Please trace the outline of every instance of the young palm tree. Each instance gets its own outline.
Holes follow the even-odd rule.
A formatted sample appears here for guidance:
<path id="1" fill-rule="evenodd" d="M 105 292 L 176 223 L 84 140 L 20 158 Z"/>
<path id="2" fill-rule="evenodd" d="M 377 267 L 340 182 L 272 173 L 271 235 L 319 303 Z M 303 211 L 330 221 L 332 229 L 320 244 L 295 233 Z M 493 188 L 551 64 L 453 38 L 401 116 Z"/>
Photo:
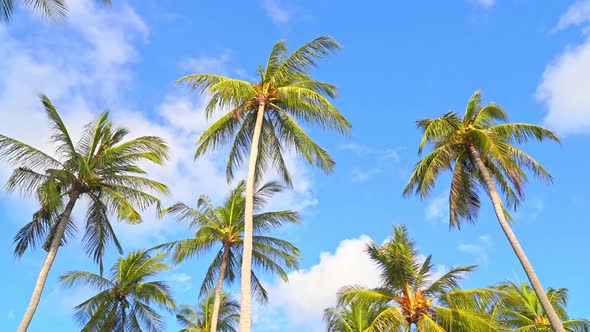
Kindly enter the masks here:
<path id="1" fill-rule="evenodd" d="M 196 227 L 197 231 L 194 238 L 168 243 L 160 246 L 173 251 L 173 259 L 177 264 L 190 257 L 208 252 L 215 246 L 219 246 L 217 253 L 207 272 L 200 291 L 200 297 L 208 294 L 209 290 L 215 286 L 214 301 L 210 327 L 210 332 L 216 332 L 220 307 L 222 300 L 222 288 L 224 282 L 233 283 L 236 275 L 241 274 L 240 266 L 244 241 L 243 237 L 245 225 L 244 213 L 245 200 L 244 193 L 246 184 L 242 181 L 230 193 L 222 205 L 214 207 L 207 196 L 201 196 L 197 204 L 197 209 L 193 209 L 182 203 L 178 203 L 164 211 L 168 213 L 175 214 L 180 220 L 187 221 L 191 227 Z M 268 182 L 259 188 L 254 195 L 254 211 L 258 213 L 253 216 L 253 262 L 254 266 L 279 275 L 283 280 L 287 281 L 287 274 L 282 267 L 297 268 L 299 257 L 299 250 L 287 241 L 264 235 L 266 233 L 287 223 L 297 223 L 299 218 L 297 213 L 289 210 L 268 212 L 261 212 L 272 195 L 283 190 L 282 186 L 275 182 Z M 267 301 L 268 296 L 255 274 L 252 271 L 252 285 L 260 300 Z"/>
<path id="2" fill-rule="evenodd" d="M 382 285 L 374 290 L 358 286 L 346 286 L 340 292 L 340 305 L 358 302 L 369 304 L 388 304 L 387 309 L 381 311 L 368 328 L 368 331 L 378 331 L 401 330 L 410 332 L 414 326 L 419 331 L 497 331 L 496 323 L 486 315 L 464 309 L 464 303 L 475 297 L 492 299 L 495 293 L 491 290 L 483 289 L 460 290 L 459 285 L 464 274 L 473 271 L 476 266 L 467 266 L 452 268 L 440 277 L 435 277 L 430 255 L 423 260 L 417 251 L 404 226 L 396 226 L 394 230 L 394 237 L 381 246 L 371 242 L 366 249 L 370 257 L 379 266 Z"/>
<path id="3" fill-rule="evenodd" d="M 480 205 L 479 186 L 490 196 L 498 220 L 506 236 L 524 269 L 548 316 L 554 329 L 558 332 L 564 332 L 563 327 L 525 253 L 508 223 L 509 216 L 508 209 L 516 209 L 524 193 L 524 185 L 527 180 L 526 170 L 530 170 L 536 177 L 548 181 L 552 180 L 550 174 L 534 159 L 514 145 L 533 140 L 551 140 L 559 142 L 559 138 L 552 132 L 539 126 L 525 123 L 510 123 L 505 111 L 494 102 L 482 107 L 479 90 L 471 97 L 463 118 L 452 111 L 439 118 L 418 120 L 417 125 L 424 133 L 419 149 L 420 155 L 426 144 L 431 145 L 434 149 L 417 164 L 403 193 L 405 197 L 413 192 L 424 198 L 432 191 L 438 176 L 447 170 L 452 170 L 451 188 L 449 197 L 450 211 L 450 226 L 459 228 L 463 221 L 475 222 Z"/>
<path id="4" fill-rule="evenodd" d="M 213 310 L 215 297 L 213 292 L 208 292 L 206 297 L 201 300 L 197 307 L 182 305 L 176 316 L 178 322 L 183 328 L 180 332 L 210 332 L 213 324 Z M 217 331 L 222 332 L 238 332 L 237 328 L 239 321 L 239 303 L 233 300 L 228 293 L 222 292 L 220 299 L 219 311 L 217 326 Z"/>
<path id="5" fill-rule="evenodd" d="M 327 323 L 327 332 L 368 332 L 378 324 L 378 320 L 387 309 L 386 303 L 367 303 L 359 301 L 353 301 L 349 303 L 330 308 L 324 309 L 324 321 Z M 395 326 L 384 326 L 377 331 L 383 332 L 395 332 Z"/>
<path id="6" fill-rule="evenodd" d="M 119 258 L 118 262 L 112 266 L 110 279 L 87 271 L 72 271 L 61 276 L 60 280 L 69 287 L 79 285 L 87 286 L 97 289 L 99 293 L 75 307 L 75 317 L 82 327 L 82 331 L 130 331 L 134 332 L 149 331 L 165 331 L 165 324 L 163 318 L 152 306 L 154 304 L 161 308 L 172 312 L 176 307 L 169 287 L 164 281 L 147 281 L 162 272 L 170 269 L 163 261 L 166 256 L 163 252 L 151 257 L 147 251 L 134 251 L 124 258 Z"/>
<path id="7" fill-rule="evenodd" d="M 322 36 L 304 45 L 289 55 L 284 41 L 280 41 L 274 45 L 267 62 L 266 66 L 258 66 L 259 81 L 255 83 L 211 74 L 195 74 L 182 77 L 176 83 L 186 83 L 192 88 L 212 97 L 205 110 L 208 117 L 221 110 L 226 113 L 201 135 L 195 157 L 200 156 L 206 152 L 232 141 L 227 168 L 227 178 L 232 179 L 235 168 L 242 164 L 249 151 L 249 159 L 245 193 L 246 197 L 245 210 L 244 251 L 241 271 L 246 271 L 241 278 L 241 301 L 240 332 L 251 332 L 251 276 L 248 272 L 252 265 L 253 201 L 255 182 L 262 178 L 263 172 L 271 166 L 277 170 L 288 185 L 292 183 L 283 155 L 285 147 L 292 148 L 309 162 L 329 173 L 333 168 L 334 162 L 327 152 L 314 142 L 299 125 L 298 121 L 328 129 L 334 129 L 342 133 L 350 133 L 350 124 L 327 98 L 334 98 L 337 90 L 333 85 L 313 79 L 308 72 L 316 65 L 317 60 L 325 57 L 339 49 L 338 42 L 327 36 Z"/>
<path id="8" fill-rule="evenodd" d="M 67 12 L 67 7 L 66 0 L 21 0 L 24 5 L 31 7 L 36 11 L 40 12 L 42 15 L 51 20 L 62 20 L 66 18 Z M 0 22 L 5 22 L 9 21 L 16 8 L 17 5 L 15 0 L 0 0 Z M 111 0 L 95 0 L 107 6 L 111 6 Z"/>
<path id="9" fill-rule="evenodd" d="M 168 146 L 160 138 L 147 136 L 125 141 L 128 131 L 124 128 L 115 128 L 105 112 L 97 120 L 87 125 L 79 141 L 74 144 L 66 127 L 52 103 L 45 95 L 41 99 L 50 121 L 52 142 L 57 144 L 57 159 L 35 148 L 15 139 L 0 134 L 0 157 L 17 167 L 9 179 L 6 187 L 8 191 L 20 190 L 23 194 L 35 194 L 42 207 L 33 216 L 33 220 L 22 228 L 15 237 L 15 255 L 21 257 L 27 249 L 42 243 L 47 255 L 38 277 L 30 303 L 17 331 L 26 331 L 36 310 L 49 272 L 59 249 L 75 232 L 75 226 L 71 218 L 72 211 L 79 200 L 84 197 L 88 200 L 88 205 L 83 241 L 86 251 L 99 265 L 102 274 L 102 259 L 107 244 L 112 241 L 120 251 L 122 250 L 109 221 L 109 213 L 113 213 L 118 219 L 133 223 L 142 222 L 138 210 L 142 210 L 153 204 L 159 204 L 159 199 L 148 192 L 167 193 L 167 186 L 142 176 L 146 173 L 136 164 L 146 161 L 161 165 L 167 157 Z"/>
<path id="10" fill-rule="evenodd" d="M 503 322 L 506 327 L 506 331 L 521 331 L 552 332 L 553 330 L 546 314 L 537 296 L 528 284 L 524 283 L 518 285 L 512 282 L 508 282 L 500 286 L 503 295 L 499 306 L 498 315 L 499 319 Z M 568 290 L 563 288 L 557 289 L 548 288 L 547 295 L 552 305 L 561 320 L 566 331 L 571 332 L 586 332 L 590 331 L 590 321 L 583 319 L 570 319 L 566 311 Z"/>

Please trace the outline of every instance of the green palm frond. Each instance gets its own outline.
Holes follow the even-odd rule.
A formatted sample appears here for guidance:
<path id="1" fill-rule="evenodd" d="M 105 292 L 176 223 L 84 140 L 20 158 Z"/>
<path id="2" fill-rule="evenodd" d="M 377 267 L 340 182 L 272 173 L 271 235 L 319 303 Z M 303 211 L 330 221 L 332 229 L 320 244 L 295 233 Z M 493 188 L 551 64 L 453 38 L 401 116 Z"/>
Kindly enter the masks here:
<path id="1" fill-rule="evenodd" d="M 50 140 L 55 145 L 57 159 L 38 149 L 10 137 L 0 135 L 0 159 L 8 162 L 16 167 L 6 185 L 7 191 L 18 191 L 27 195 L 35 195 L 40 205 L 40 209 L 33 217 L 33 221 L 22 228 L 15 238 L 15 254 L 19 256 L 26 250 L 42 243 L 47 251 L 54 239 L 63 245 L 75 234 L 75 225 L 71 220 L 71 210 L 66 211 L 66 202 L 71 203 L 70 210 L 81 198 L 87 198 L 88 206 L 84 225 L 85 231 L 82 242 L 86 251 L 102 269 L 102 260 L 108 244 L 113 243 L 120 252 L 121 247 L 110 224 L 109 215 L 114 215 L 119 219 L 135 223 L 142 221 L 140 213 L 152 205 L 159 209 L 160 199 L 155 196 L 168 194 L 168 189 L 164 184 L 145 177 L 145 170 L 138 165 L 148 163 L 162 165 L 168 156 L 168 144 L 158 137 L 146 136 L 125 140 L 129 130 L 114 126 L 107 112 L 100 114 L 95 120 L 84 127 L 80 139 L 74 143 L 67 127 L 56 108 L 47 96 L 40 96 L 47 117 L 51 133 Z M 58 234 L 59 225 L 66 223 L 65 234 Z"/>
<path id="2" fill-rule="evenodd" d="M 90 286 L 99 290 L 98 294 L 75 307 L 75 317 L 82 327 L 82 331 L 122 330 L 139 332 L 144 331 L 165 331 L 164 317 L 152 307 L 154 305 L 163 310 L 172 312 L 176 309 L 176 305 L 172 297 L 169 286 L 163 281 L 153 281 L 147 280 L 170 268 L 163 261 L 166 255 L 160 254 L 152 256 L 146 251 L 136 251 L 130 253 L 125 258 L 121 258 L 112 266 L 110 279 L 86 271 L 76 271 L 70 272 L 60 277 L 61 282 L 67 287 L 80 286 Z"/>
<path id="3" fill-rule="evenodd" d="M 524 194 L 524 186 L 527 181 L 527 170 L 539 179 L 552 182 L 551 175 L 534 159 L 514 145 L 526 143 L 531 140 L 538 141 L 560 141 L 556 134 L 549 130 L 533 124 L 508 122 L 507 112 L 493 102 L 483 106 L 480 92 L 476 91 L 470 99 L 463 117 L 453 112 L 449 112 L 436 119 L 423 119 L 416 122 L 418 127 L 424 133 L 418 150 L 420 155 L 428 145 L 432 150 L 417 163 L 403 192 L 404 197 L 414 193 L 423 199 L 432 191 L 439 177 L 447 170 L 452 171 L 451 190 L 449 196 L 450 215 L 449 219 L 451 227 L 460 227 L 462 222 L 475 222 L 480 208 L 480 188 L 485 188 L 484 192 L 488 192 L 486 183 L 472 155 L 471 147 L 475 150 L 503 196 L 505 215 L 509 218 L 509 211 L 517 209 Z"/>

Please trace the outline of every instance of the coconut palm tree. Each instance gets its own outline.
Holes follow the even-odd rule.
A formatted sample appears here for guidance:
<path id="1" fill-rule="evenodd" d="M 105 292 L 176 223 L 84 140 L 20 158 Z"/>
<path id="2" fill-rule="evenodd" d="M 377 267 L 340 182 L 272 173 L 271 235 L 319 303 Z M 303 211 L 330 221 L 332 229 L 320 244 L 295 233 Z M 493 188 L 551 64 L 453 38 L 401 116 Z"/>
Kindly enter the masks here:
<path id="1" fill-rule="evenodd" d="M 41 14 L 48 19 L 56 21 L 65 19 L 67 15 L 67 7 L 66 0 L 21 0 L 22 4 L 33 9 Z M 13 0 L 0 0 L 0 22 L 5 22 L 9 21 L 17 6 L 17 1 Z M 107 6 L 111 7 L 111 0 L 95 0 L 98 2 Z"/>
<path id="2" fill-rule="evenodd" d="M 337 90 L 333 85 L 313 79 L 309 72 L 316 65 L 318 61 L 339 49 L 339 44 L 329 36 L 322 36 L 302 46 L 289 55 L 283 39 L 275 44 L 265 66 L 261 65 L 258 70 L 259 80 L 254 83 L 212 74 L 194 74 L 183 77 L 177 81 L 210 96 L 210 100 L 206 108 L 206 115 L 210 117 L 219 111 L 226 112 L 204 132 L 199 139 L 195 158 L 210 150 L 215 149 L 232 141 L 226 172 L 229 180 L 233 177 L 235 168 L 241 165 L 249 152 L 248 170 L 245 193 L 246 197 L 245 210 L 244 251 L 241 271 L 247 271 L 241 275 L 241 301 L 240 332 L 251 332 L 251 281 L 252 247 L 254 195 L 255 183 L 262 178 L 263 172 L 271 167 L 277 170 L 287 184 L 292 184 L 283 153 L 286 148 L 292 148 L 309 162 L 327 172 L 333 170 L 334 162 L 327 152 L 314 142 L 299 125 L 297 121 L 344 133 L 350 133 L 350 124 L 327 98 L 334 98 Z"/>
<path id="3" fill-rule="evenodd" d="M 182 305 L 176 316 L 178 322 L 183 328 L 180 332 L 209 332 L 213 323 L 212 315 L 215 300 L 215 296 L 213 292 L 208 292 L 206 297 L 201 300 L 196 308 L 195 306 Z M 222 332 L 238 332 L 237 328 L 239 321 L 239 303 L 231 298 L 228 293 L 223 292 L 221 296 L 217 326 L 217 331 Z"/>
<path id="4" fill-rule="evenodd" d="M 387 309 L 386 303 L 369 303 L 358 301 L 353 301 L 349 303 L 330 308 L 324 309 L 324 321 L 327 323 L 327 332 L 368 332 L 378 324 L 378 320 Z M 381 332 L 395 332 L 396 325 L 392 326 L 381 326 L 384 328 L 377 330 Z"/>
<path id="5" fill-rule="evenodd" d="M 495 321 L 486 315 L 464 309 L 464 303 L 475 297 L 492 300 L 495 295 L 494 291 L 486 289 L 459 290 L 460 282 L 465 274 L 474 270 L 476 266 L 465 266 L 452 268 L 441 276 L 436 276 L 430 256 L 423 258 L 417 251 L 404 226 L 395 226 L 393 237 L 381 246 L 374 243 L 368 244 L 367 253 L 378 266 L 381 278 L 381 287 L 370 289 L 359 286 L 347 286 L 341 289 L 339 297 L 341 305 L 357 302 L 380 305 L 384 303 L 388 305 L 387 309 L 381 311 L 366 331 L 411 331 L 414 327 L 419 331 L 498 331 Z"/>
<path id="6" fill-rule="evenodd" d="M 153 204 L 159 205 L 159 199 L 149 192 L 167 193 L 169 189 L 163 184 L 144 177 L 145 171 L 137 165 L 142 161 L 161 165 L 167 157 L 168 145 L 158 137 L 145 136 L 126 141 L 127 129 L 114 127 L 106 112 L 100 115 L 98 119 L 86 126 L 78 143 L 74 144 L 66 127 L 53 104 L 45 95 L 41 99 L 50 122 L 51 141 L 56 144 L 56 158 L 18 140 L 0 134 L 0 160 L 5 160 L 17 167 L 13 172 L 6 185 L 8 191 L 20 190 L 24 194 L 36 196 L 41 206 L 30 222 L 20 229 L 15 238 L 15 256 L 20 257 L 28 249 L 41 244 L 48 254 L 42 266 L 28 308 L 17 331 L 26 331 L 38 305 L 47 277 L 58 251 L 75 233 L 76 229 L 71 217 L 75 204 L 84 197 L 88 203 L 83 241 L 86 252 L 99 264 L 102 273 L 102 258 L 108 243 L 113 242 L 121 253 L 121 247 L 110 224 L 109 214 L 114 214 L 118 219 L 132 223 L 141 223 L 140 211 Z"/>
<path id="7" fill-rule="evenodd" d="M 526 283 L 517 284 L 512 282 L 506 282 L 499 287 L 503 295 L 498 307 L 498 317 L 506 327 L 506 331 L 521 331 L 550 332 L 554 331 L 551 326 L 548 318 L 537 296 L 532 288 Z M 583 319 L 570 319 L 565 308 L 567 304 L 568 290 L 563 288 L 557 289 L 548 288 L 546 293 L 553 307 L 556 311 L 566 331 L 571 332 L 586 332 L 590 331 L 590 321 Z"/>
<path id="8" fill-rule="evenodd" d="M 178 203 L 164 211 L 176 215 L 178 219 L 188 222 L 190 227 L 197 229 L 195 236 L 189 239 L 176 241 L 158 246 L 173 251 L 173 259 L 177 264 L 191 257 L 203 254 L 218 246 L 218 251 L 206 274 L 200 290 L 200 296 L 206 295 L 211 288 L 215 287 L 214 300 L 210 328 L 210 332 L 216 332 L 219 312 L 222 299 L 222 289 L 224 281 L 231 284 L 240 273 L 240 264 L 242 260 L 244 225 L 245 199 L 244 194 L 246 184 L 242 180 L 229 194 L 221 206 L 213 206 L 208 196 L 201 196 L 198 201 L 196 210 L 182 203 Z M 297 268 L 300 255 L 298 249 L 287 241 L 263 235 L 287 223 L 298 223 L 299 217 L 297 213 L 289 210 L 266 212 L 261 211 L 275 193 L 281 192 L 284 188 L 276 182 L 268 182 L 260 187 L 254 194 L 254 209 L 256 213 L 253 217 L 253 265 L 266 271 L 277 274 L 286 281 L 287 275 L 282 266 L 290 268 Z M 265 303 L 268 299 L 268 295 L 254 272 L 252 272 L 252 285 L 259 299 Z"/>
<path id="9" fill-rule="evenodd" d="M 72 271 L 60 276 L 60 281 L 69 287 L 81 285 L 94 288 L 100 292 L 75 307 L 75 318 L 82 327 L 82 331 L 116 331 L 128 331 L 132 332 L 151 331 L 165 331 L 164 319 L 152 306 L 154 305 L 171 312 L 176 308 L 169 286 L 163 281 L 148 281 L 162 272 L 169 270 L 169 266 L 163 262 L 166 256 L 164 252 L 151 256 L 148 251 L 132 251 L 125 258 L 121 258 L 112 266 L 109 279 L 97 274 L 85 271 Z"/>
<path id="10" fill-rule="evenodd" d="M 415 193 L 423 198 L 431 192 L 439 175 L 448 170 L 452 171 L 451 187 L 449 196 L 450 216 L 450 226 L 459 228 L 464 221 L 472 222 L 476 220 L 480 205 L 479 188 L 488 194 L 491 200 L 499 223 L 528 277 L 543 306 L 554 329 L 558 332 L 564 332 L 563 327 L 525 253 L 509 224 L 510 217 L 508 211 L 517 207 L 524 194 L 524 186 L 527 179 L 526 169 L 531 171 L 534 176 L 546 181 L 552 181 L 551 175 L 533 158 L 514 145 L 524 143 L 530 140 L 550 140 L 559 142 L 559 138 L 552 132 L 542 127 L 525 123 L 509 123 L 506 112 L 493 102 L 483 107 L 479 90 L 470 98 L 464 117 L 452 112 L 435 119 L 422 119 L 416 123 L 423 132 L 423 137 L 418 151 L 421 155 L 426 144 L 432 146 L 433 150 L 417 163 L 402 195 L 406 196 Z"/>

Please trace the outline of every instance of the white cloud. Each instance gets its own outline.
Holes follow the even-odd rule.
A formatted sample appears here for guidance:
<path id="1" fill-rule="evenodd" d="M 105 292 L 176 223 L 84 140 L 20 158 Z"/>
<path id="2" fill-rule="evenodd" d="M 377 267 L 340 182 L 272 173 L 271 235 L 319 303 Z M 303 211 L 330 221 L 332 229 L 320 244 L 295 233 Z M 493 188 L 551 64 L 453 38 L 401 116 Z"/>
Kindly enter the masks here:
<path id="1" fill-rule="evenodd" d="M 216 56 L 207 55 L 203 55 L 198 57 L 190 58 L 186 59 L 181 62 L 181 67 L 182 69 L 192 73 L 200 73 L 209 72 L 221 75 L 228 75 L 231 71 L 228 66 L 228 63 L 230 59 L 230 53 L 226 52 Z"/>
<path id="2" fill-rule="evenodd" d="M 341 241 L 339 245 L 334 252 L 323 252 L 320 256 L 320 262 L 310 268 L 289 273 L 289 282 L 276 284 L 268 287 L 271 299 L 271 310 L 280 308 L 286 311 L 289 327 L 308 327 L 304 330 L 321 330 L 323 309 L 335 305 L 338 290 L 345 285 L 362 285 L 368 287 L 376 287 L 379 283 L 379 274 L 376 266 L 369 258 L 365 251 L 366 246 L 371 240 L 368 236 L 363 235 L 358 238 Z"/>
<path id="3" fill-rule="evenodd" d="M 8 311 L 7 315 L 7 319 L 10 320 L 14 320 L 15 316 L 15 311 L 16 310 L 12 309 Z"/>
<path id="4" fill-rule="evenodd" d="M 485 8 L 490 8 L 494 6 L 496 2 L 495 0 L 469 0 L 472 2 Z"/>
<path id="5" fill-rule="evenodd" d="M 590 38 L 581 44 L 573 47 L 569 47 L 545 68 L 541 82 L 537 89 L 536 99 L 546 105 L 548 112 L 544 120 L 545 124 L 563 134 L 589 133 L 590 129 L 590 93 L 586 90 L 590 83 Z"/>
<path id="6" fill-rule="evenodd" d="M 536 99 L 547 107 L 547 112 L 543 123 L 562 134 L 581 134 L 590 132 L 590 95 L 586 89 L 590 82 L 590 37 L 587 37 L 583 42 L 577 45 L 569 45 L 549 64 L 545 67 L 541 81 L 536 91 Z M 589 24 L 590 18 L 590 1 L 578 1 L 569 7 L 566 13 L 562 15 L 554 30 L 558 31 L 573 25 Z"/>
<path id="7" fill-rule="evenodd" d="M 273 23 L 278 24 L 284 24 L 289 22 L 291 18 L 291 13 L 282 0 L 262 0 L 262 6 L 266 13 L 272 21 Z"/>
<path id="8" fill-rule="evenodd" d="M 188 291 L 193 289 L 194 287 L 191 281 L 193 281 L 192 280 L 191 276 L 185 273 L 181 272 L 177 272 L 169 275 L 167 279 L 172 286 L 173 284 L 175 288 L 179 288 L 185 291 Z"/>
<path id="9" fill-rule="evenodd" d="M 559 31 L 567 28 L 571 26 L 578 26 L 582 24 L 588 23 L 590 20 L 590 0 L 582 0 L 575 2 L 569 6 L 565 13 L 561 16 L 554 30 L 555 31 Z"/>
<path id="10" fill-rule="evenodd" d="M 369 146 L 352 143 L 348 143 L 346 144 L 342 144 L 339 146 L 339 150 L 348 151 L 352 153 L 357 156 L 368 157 L 373 157 L 379 160 L 389 160 L 398 161 L 400 160 L 399 151 L 406 148 L 401 147 L 393 148 L 377 148 Z"/>
<path id="11" fill-rule="evenodd" d="M 363 183 L 381 172 L 381 168 L 376 168 L 364 169 L 356 168 L 352 170 L 352 176 L 351 181 L 354 183 Z"/>
<path id="12" fill-rule="evenodd" d="M 475 242 L 471 243 L 460 243 L 457 247 L 458 250 L 476 257 L 477 263 L 481 265 L 487 265 L 488 261 L 488 251 L 492 244 L 491 240 L 489 235 L 480 235 Z"/>
<path id="13" fill-rule="evenodd" d="M 428 203 L 426 209 L 426 218 L 429 220 L 433 220 L 435 219 L 440 220 L 445 223 L 448 221 L 448 215 L 449 211 L 448 202 L 448 197 L 443 193 L 431 199 Z"/>

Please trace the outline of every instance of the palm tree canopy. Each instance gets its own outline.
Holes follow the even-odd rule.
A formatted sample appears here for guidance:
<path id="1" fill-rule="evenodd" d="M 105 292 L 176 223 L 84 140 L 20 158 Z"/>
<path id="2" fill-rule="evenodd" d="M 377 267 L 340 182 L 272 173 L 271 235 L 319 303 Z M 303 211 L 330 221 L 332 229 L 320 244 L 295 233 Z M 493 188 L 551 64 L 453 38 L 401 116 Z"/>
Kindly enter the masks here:
<path id="1" fill-rule="evenodd" d="M 522 331 L 551 332 L 553 330 L 538 298 L 533 289 L 526 283 L 517 284 L 513 282 L 507 282 L 498 287 L 503 295 L 499 304 L 498 315 L 499 319 L 506 325 L 506 328 L 512 331 Z M 566 309 L 568 293 L 567 289 L 561 288 L 558 289 L 548 288 L 547 295 L 553 307 L 562 321 L 565 329 L 570 332 L 586 332 L 590 331 L 590 321 L 583 319 L 570 319 L 567 313 Z"/>
<path id="2" fill-rule="evenodd" d="M 224 250 L 229 250 L 229 259 L 225 281 L 231 284 L 240 273 L 244 225 L 245 199 L 245 182 L 241 181 L 229 194 L 221 205 L 215 207 L 207 196 L 201 196 L 198 201 L 196 210 L 182 203 L 178 203 L 163 211 L 175 215 L 179 220 L 187 222 L 191 228 L 197 228 L 194 238 L 169 243 L 159 246 L 171 250 L 173 259 L 177 264 L 191 257 L 206 253 L 214 247 L 219 245 L 219 249 L 205 276 L 200 292 L 200 296 L 205 296 L 214 285 L 221 267 Z M 279 275 L 282 279 L 287 280 L 287 273 L 284 268 L 297 268 L 300 255 L 299 250 L 288 241 L 265 235 L 287 223 L 297 223 L 299 219 L 299 213 L 289 210 L 263 212 L 264 207 L 268 204 L 273 195 L 282 191 L 284 187 L 277 182 L 271 181 L 259 187 L 254 194 L 254 207 L 256 213 L 253 218 L 254 235 L 253 240 L 253 264 L 255 268 Z M 264 302 L 268 300 L 268 294 L 254 273 L 252 283 L 257 296 Z"/>
<path id="3" fill-rule="evenodd" d="M 52 21 L 58 21 L 66 19 L 67 15 L 67 5 L 66 0 L 20 0 L 25 6 L 30 7 Z M 10 20 L 16 8 L 18 0 L 0 0 L 0 22 L 6 22 Z M 111 7 L 111 0 L 95 0 L 98 2 L 107 6 Z"/>
<path id="4" fill-rule="evenodd" d="M 292 148 L 309 162 L 329 173 L 333 168 L 334 162 L 330 155 L 311 139 L 297 122 L 299 121 L 348 134 L 350 130 L 350 124 L 328 99 L 336 97 L 336 87 L 328 83 L 314 80 L 308 72 L 317 65 L 317 61 L 329 55 L 339 49 L 339 44 L 329 36 L 322 36 L 302 46 L 289 55 L 284 39 L 275 44 L 265 65 L 258 66 L 259 81 L 254 83 L 212 74 L 194 74 L 183 77 L 177 81 L 212 97 L 206 108 L 206 113 L 209 117 L 221 110 L 225 113 L 204 132 L 199 139 L 195 158 L 226 143 L 232 142 L 226 170 L 228 179 L 232 179 L 236 168 L 242 164 L 249 151 L 257 117 L 261 104 L 264 113 L 256 171 L 257 180 L 261 179 L 264 171 L 271 165 L 278 170 L 284 181 L 290 185 L 291 178 L 283 157 L 284 147 Z"/>
<path id="5" fill-rule="evenodd" d="M 194 306 L 182 305 L 176 316 L 178 322 L 183 328 L 180 332 L 209 332 L 210 330 L 214 299 L 214 292 L 210 291 L 199 303 L 196 307 Z M 231 298 L 229 294 L 224 292 L 221 296 L 221 298 L 217 328 L 218 332 L 238 332 L 237 328 L 239 320 L 239 312 L 240 310 L 239 303 Z"/>
<path id="6" fill-rule="evenodd" d="M 89 205 L 87 210 L 83 242 L 86 252 L 99 264 L 102 272 L 102 259 L 108 242 L 113 242 L 121 253 L 121 247 L 111 226 L 109 215 L 114 214 L 118 219 L 132 223 L 139 223 L 142 219 L 139 212 L 153 204 L 160 205 L 160 199 L 151 193 L 168 194 L 168 189 L 164 184 L 144 177 L 145 172 L 137 163 L 147 162 L 162 165 L 167 158 L 168 145 L 159 137 L 145 136 L 125 141 L 129 131 L 125 128 L 114 126 L 107 112 L 103 113 L 93 122 L 86 125 L 80 138 L 75 144 L 55 107 L 46 96 L 40 96 L 51 125 L 51 142 L 56 145 L 55 158 L 30 145 L 4 135 L 0 134 L 0 160 L 5 160 L 16 167 L 6 184 L 6 190 L 11 191 L 17 190 L 26 195 L 35 195 L 41 207 L 33 216 L 33 220 L 24 226 L 14 238 L 16 256 L 22 256 L 27 249 L 44 243 L 46 248 L 50 244 L 62 212 L 65 200 L 74 197 L 84 197 L 88 199 Z M 70 220 L 67 226 L 62 245 L 76 232 L 74 222 Z"/>
<path id="7" fill-rule="evenodd" d="M 477 152 L 503 195 L 504 201 L 508 208 L 516 210 L 524 194 L 524 185 L 527 180 L 526 170 L 531 171 L 537 178 L 552 182 L 552 176 L 534 159 L 516 146 L 531 140 L 543 141 L 548 140 L 559 142 L 559 138 L 552 132 L 542 127 L 526 123 L 510 123 L 505 111 L 499 106 L 493 103 L 482 106 L 480 91 L 472 95 L 463 118 L 452 111 L 436 119 L 427 118 L 417 121 L 417 125 L 424 133 L 418 150 L 421 155 L 426 145 L 432 147 L 432 151 L 416 164 L 409 181 L 403 193 L 404 196 L 414 193 L 423 198 L 433 190 L 436 178 L 446 170 L 452 171 L 452 178 L 449 198 L 451 227 L 460 227 L 463 221 L 474 222 L 477 216 L 480 205 L 479 191 L 482 186 L 487 193 L 485 183 L 472 155 L 472 148 Z"/>
<path id="8" fill-rule="evenodd" d="M 388 308 L 380 312 L 370 327 L 379 331 L 401 327 L 407 328 L 415 325 L 419 331 L 443 331 L 459 329 L 466 331 L 481 331 L 489 329 L 496 332 L 495 323 L 491 318 L 483 314 L 465 310 L 463 303 L 476 298 L 491 299 L 496 295 L 492 290 L 482 289 L 460 290 L 459 285 L 465 274 L 474 270 L 476 266 L 465 266 L 452 268 L 440 276 L 435 275 L 431 256 L 424 257 L 419 254 L 405 227 L 396 225 L 393 237 L 381 246 L 374 243 L 368 244 L 367 251 L 370 257 L 379 267 L 382 285 L 375 289 L 368 289 L 361 286 L 346 286 L 340 291 L 339 302 L 340 306 L 345 306 L 355 302 L 377 305 L 386 303 Z"/>
<path id="9" fill-rule="evenodd" d="M 324 310 L 324 320 L 326 323 L 328 332 L 368 332 L 378 324 L 377 320 L 385 313 L 388 307 L 385 303 L 368 303 L 360 301 L 354 301 L 344 305 L 340 305 L 332 308 L 328 308 Z M 392 332 L 396 330 L 392 327 L 384 326 L 377 331 L 386 332 Z"/>
<path id="10" fill-rule="evenodd" d="M 152 256 L 146 251 L 135 251 L 130 253 L 125 258 L 121 258 L 112 266 L 109 279 L 93 273 L 84 271 L 74 271 L 66 273 L 60 277 L 61 282 L 70 287 L 79 285 L 86 286 L 96 289 L 99 293 L 75 307 L 75 317 L 82 327 L 82 331 L 154 331 L 165 331 L 164 318 L 151 306 L 155 305 L 170 312 L 176 309 L 169 286 L 164 281 L 149 281 L 160 273 L 170 269 L 163 261 L 166 255 L 162 253 Z"/>

